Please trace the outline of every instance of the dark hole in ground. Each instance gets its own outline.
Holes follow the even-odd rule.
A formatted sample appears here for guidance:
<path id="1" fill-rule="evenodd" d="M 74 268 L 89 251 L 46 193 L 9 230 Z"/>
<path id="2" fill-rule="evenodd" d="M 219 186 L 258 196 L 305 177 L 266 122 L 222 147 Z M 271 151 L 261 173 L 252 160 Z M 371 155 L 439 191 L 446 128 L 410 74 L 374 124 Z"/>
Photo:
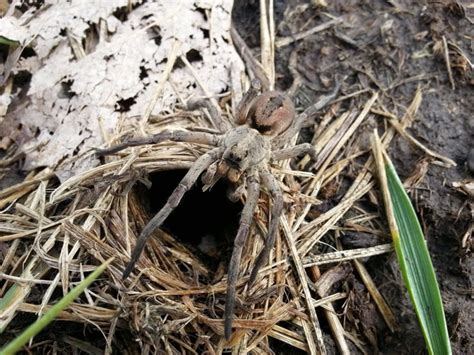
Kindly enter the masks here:
<path id="1" fill-rule="evenodd" d="M 125 99 L 121 99 L 116 102 L 115 106 L 115 110 L 119 112 L 128 112 L 130 109 L 132 105 L 136 103 L 136 101 L 134 97 L 132 97 Z"/>
<path id="2" fill-rule="evenodd" d="M 147 69 L 145 68 L 146 67 L 142 65 L 138 68 L 140 68 L 140 72 L 139 76 L 140 80 L 142 80 L 148 77 L 149 76 L 148 73 Z"/>
<path id="3" fill-rule="evenodd" d="M 207 39 L 209 38 L 209 34 L 210 34 L 209 30 L 204 28 L 200 28 L 201 32 L 202 30 L 203 36 L 206 40 Z"/>
<path id="4" fill-rule="evenodd" d="M 162 41 L 161 30 L 159 26 L 153 26 L 148 29 L 147 32 L 151 39 L 153 39 L 153 40 L 157 46 L 160 46 Z"/>
<path id="5" fill-rule="evenodd" d="M 173 65 L 173 70 L 180 69 L 184 68 L 185 66 L 184 62 L 178 57 L 175 62 L 174 67 Z"/>
<path id="6" fill-rule="evenodd" d="M 294 347 L 288 344 L 273 338 L 270 338 L 269 342 L 270 344 L 270 348 L 273 349 L 280 349 L 274 352 L 276 354 L 288 354 L 290 353 L 294 355 L 303 355 L 308 353 L 304 351 Z"/>
<path id="7" fill-rule="evenodd" d="M 227 191 L 228 185 L 227 181 L 220 181 L 209 190 L 203 193 L 201 179 L 186 193 L 181 202 L 164 223 L 161 228 L 186 245 L 196 250 L 203 262 L 214 268 L 220 260 L 228 260 L 232 247 L 233 240 L 237 231 L 242 207 L 241 203 L 233 203 L 227 197 Z M 186 172 L 185 170 L 175 170 L 151 174 L 149 178 L 153 185 L 148 191 L 142 184 L 140 189 L 144 197 L 148 199 L 151 217 L 161 209 Z"/>
<path id="8" fill-rule="evenodd" d="M 61 83 L 61 92 L 57 95 L 61 98 L 66 98 L 70 99 L 75 96 L 76 93 L 72 90 L 72 86 L 74 82 L 73 80 L 66 80 L 62 82 Z"/>
<path id="9" fill-rule="evenodd" d="M 203 58 L 199 52 L 200 51 L 194 50 L 196 49 L 191 49 L 186 53 L 186 57 L 187 59 L 190 63 L 198 61 L 202 61 L 203 59 Z"/>
<path id="10" fill-rule="evenodd" d="M 21 54 L 21 58 L 28 58 L 32 57 L 36 55 L 36 53 L 34 49 L 30 47 L 26 47 L 22 50 Z"/>
<path id="11" fill-rule="evenodd" d="M 26 71 L 19 71 L 14 77 L 14 83 L 12 84 L 16 85 L 21 88 L 22 92 L 26 94 L 26 93 L 29 89 L 29 85 L 31 81 L 32 74 L 30 72 Z"/>

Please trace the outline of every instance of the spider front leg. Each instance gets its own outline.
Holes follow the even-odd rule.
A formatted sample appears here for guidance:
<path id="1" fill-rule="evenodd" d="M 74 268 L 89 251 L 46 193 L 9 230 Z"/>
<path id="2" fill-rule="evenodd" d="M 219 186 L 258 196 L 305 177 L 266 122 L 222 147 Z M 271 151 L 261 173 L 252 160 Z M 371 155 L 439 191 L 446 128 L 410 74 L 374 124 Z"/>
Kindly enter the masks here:
<path id="1" fill-rule="evenodd" d="M 203 144 L 214 146 L 220 145 L 219 144 L 221 136 L 204 132 L 178 131 L 164 130 L 164 131 L 148 137 L 133 139 L 106 149 L 96 149 L 96 153 L 98 156 L 111 155 L 129 147 L 151 144 L 156 144 L 164 141 L 185 142 Z"/>
<path id="2" fill-rule="evenodd" d="M 290 159 L 298 156 L 304 154 L 309 154 L 314 161 L 317 157 L 314 147 L 309 143 L 303 143 L 293 147 L 277 150 L 272 153 L 272 160 L 276 161 L 281 160 Z"/>
<path id="3" fill-rule="evenodd" d="M 125 279 L 129 276 L 142 252 L 148 239 L 157 228 L 160 227 L 173 210 L 178 206 L 185 193 L 192 187 L 203 171 L 204 171 L 223 154 L 223 148 L 216 148 L 200 157 L 192 166 L 168 199 L 164 206 L 148 223 L 142 231 L 138 238 L 134 249 L 132 253 L 130 261 L 127 265 L 123 273 L 123 279 Z"/>
<path id="4" fill-rule="evenodd" d="M 273 201 L 273 205 L 271 211 L 271 216 L 268 230 L 268 234 L 263 248 L 256 260 L 248 282 L 249 288 L 252 286 L 256 278 L 258 272 L 265 263 L 275 242 L 278 231 L 280 217 L 283 211 L 284 204 L 283 195 L 278 182 L 268 170 L 262 170 L 260 173 L 264 186 L 268 189 Z"/>
<path id="5" fill-rule="evenodd" d="M 253 216 L 258 200 L 260 192 L 260 186 L 258 173 L 256 169 L 252 169 L 249 174 L 246 180 L 247 184 L 247 200 L 243 209 L 237 234 L 234 243 L 234 248 L 229 266 L 225 309 L 224 316 L 225 324 L 224 331 L 226 339 L 230 338 L 232 331 L 233 312 L 235 303 L 236 286 L 241 257 L 244 245 L 247 238 L 252 221 Z"/>
<path id="6" fill-rule="evenodd" d="M 258 79 L 254 79 L 251 81 L 251 85 L 247 92 L 244 95 L 242 99 L 238 105 L 236 111 L 236 122 L 238 125 L 242 125 L 246 123 L 247 119 L 247 115 L 252 102 L 261 92 L 261 84 Z"/>

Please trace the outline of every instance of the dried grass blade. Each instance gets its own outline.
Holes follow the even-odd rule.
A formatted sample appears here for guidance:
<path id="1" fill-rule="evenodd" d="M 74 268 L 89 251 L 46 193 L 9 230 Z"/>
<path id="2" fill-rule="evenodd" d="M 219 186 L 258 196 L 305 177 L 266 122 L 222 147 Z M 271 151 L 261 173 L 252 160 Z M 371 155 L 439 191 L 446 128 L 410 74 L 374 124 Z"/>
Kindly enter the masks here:
<path id="1" fill-rule="evenodd" d="M 275 325 L 272 329 L 268 334 L 269 336 L 279 340 L 296 348 L 304 351 L 308 352 L 308 346 L 304 342 L 304 338 L 295 332 L 293 332 L 281 326 Z"/>
<path id="2" fill-rule="evenodd" d="M 395 317 L 392 310 L 380 293 L 370 275 L 364 265 L 358 260 L 354 260 L 354 265 L 358 272 L 363 282 L 377 306 L 385 321 L 390 330 L 394 332 L 398 329 L 398 325 Z"/>
<path id="3" fill-rule="evenodd" d="M 260 27 L 261 49 L 262 47 L 261 53 L 262 63 L 264 70 L 269 78 L 270 88 L 272 90 L 274 86 L 275 78 L 274 51 L 274 34 L 272 31 L 274 24 L 271 23 L 273 19 L 273 0 L 260 0 L 260 10 L 261 14 L 260 19 Z"/>
<path id="4" fill-rule="evenodd" d="M 316 339 L 317 349 L 314 349 L 314 345 L 310 339 L 307 339 L 310 350 L 310 353 L 320 354 L 324 355 L 326 352 L 322 332 L 315 309 L 312 303 L 312 299 L 307 280 L 307 276 L 301 260 L 300 255 L 294 241 L 294 238 L 285 216 L 281 217 L 281 224 L 283 228 L 285 237 L 287 241 L 290 252 L 295 265 L 299 280 L 303 289 L 308 310 Z"/>
<path id="5" fill-rule="evenodd" d="M 338 251 L 324 254 L 307 256 L 303 261 L 305 267 L 307 267 L 326 264 L 358 259 L 390 252 L 393 251 L 393 246 L 390 244 L 382 244 L 374 247 L 362 248 Z"/>
<path id="6" fill-rule="evenodd" d="M 19 306 L 29 294 L 34 284 L 29 282 L 27 283 L 15 284 L 11 286 L 5 294 L 3 298 L 0 299 L 0 334 L 4 331 L 10 322 L 15 316 Z M 49 267 L 43 263 L 36 265 L 37 259 L 33 260 L 35 261 L 29 263 L 25 270 L 21 275 L 22 278 L 29 279 L 40 279 L 48 271 Z"/>

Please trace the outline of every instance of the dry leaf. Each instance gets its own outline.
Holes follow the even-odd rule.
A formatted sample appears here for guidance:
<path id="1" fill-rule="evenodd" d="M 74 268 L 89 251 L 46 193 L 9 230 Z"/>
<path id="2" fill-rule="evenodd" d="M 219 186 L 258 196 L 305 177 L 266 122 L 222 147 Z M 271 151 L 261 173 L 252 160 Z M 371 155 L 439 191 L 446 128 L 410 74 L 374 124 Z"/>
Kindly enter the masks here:
<path id="1" fill-rule="evenodd" d="M 36 55 L 19 61 L 12 71 L 29 70 L 32 76 L 27 96 L 27 104 L 20 105 L 6 115 L 6 127 L 2 127 L 2 133 L 21 124 L 23 132 L 20 136 L 32 138 L 22 146 L 26 154 L 25 169 L 29 170 L 41 166 L 54 167 L 61 181 L 98 163 L 90 158 L 77 158 L 92 148 L 103 144 L 98 121 L 102 118 L 106 130 L 110 132 L 114 130 L 120 117 L 135 119 L 143 115 L 153 95 L 164 70 L 171 48 L 176 38 L 180 43 L 179 55 L 185 55 L 212 95 L 229 89 L 231 71 L 239 74 L 243 72 L 243 66 L 231 43 L 229 31 L 232 1 L 169 2 L 164 0 L 152 3 L 132 1 L 134 8 L 128 13 L 129 0 L 104 1 L 90 0 L 86 1 L 58 2 L 48 1 L 36 12 L 28 11 L 19 18 L 10 16 L 0 19 L 0 36 L 19 41 L 23 45 L 30 45 Z M 170 76 L 181 97 L 187 98 L 192 95 L 203 95 L 191 73 L 185 66 L 176 65 Z M 161 98 L 151 114 L 156 114 L 173 108 L 177 102 L 177 97 L 170 85 L 166 84 Z M 123 22 L 115 16 L 119 11 L 127 18 Z M 77 49 L 86 55 L 80 58 Z M 73 52 L 73 44 L 79 44 Z"/>

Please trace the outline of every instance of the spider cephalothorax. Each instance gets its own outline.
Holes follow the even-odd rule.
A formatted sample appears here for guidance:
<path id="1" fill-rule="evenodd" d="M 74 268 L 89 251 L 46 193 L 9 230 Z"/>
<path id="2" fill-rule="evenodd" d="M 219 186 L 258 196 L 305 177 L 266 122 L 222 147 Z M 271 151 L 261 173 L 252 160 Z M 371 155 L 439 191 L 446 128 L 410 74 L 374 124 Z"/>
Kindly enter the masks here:
<path id="1" fill-rule="evenodd" d="M 271 161 L 288 159 L 304 153 L 314 154 L 313 147 L 307 143 L 301 144 L 288 148 L 280 148 L 286 141 L 299 131 L 310 113 L 318 111 L 336 96 L 339 86 L 329 96 L 325 97 L 296 117 L 292 101 L 282 93 L 275 91 L 261 92 L 260 83 L 255 80 L 237 108 L 236 121 L 237 126 L 219 134 L 189 131 L 163 131 L 151 137 L 132 140 L 108 149 L 98 150 L 98 155 L 106 155 L 114 153 L 131 146 L 159 143 L 166 140 L 204 144 L 215 147 L 198 158 L 173 192 L 164 206 L 150 221 L 145 227 L 138 238 L 130 260 L 123 273 L 123 278 L 127 278 L 133 269 L 149 238 L 155 229 L 161 226 L 165 220 L 180 202 L 184 195 L 202 174 L 202 180 L 206 186 L 211 186 L 220 178 L 225 177 L 235 184 L 239 183 L 241 188 L 237 188 L 232 198 L 238 198 L 245 188 L 247 192 L 246 201 L 242 213 L 229 267 L 225 311 L 225 335 L 227 339 L 231 336 L 236 287 L 241 256 L 252 221 L 254 212 L 260 195 L 260 188 L 262 184 L 273 200 L 269 221 L 268 234 L 263 248 L 256 260 L 249 278 L 249 287 L 253 284 L 259 270 L 267 260 L 277 235 L 280 215 L 283 211 L 283 197 L 279 183 L 271 173 L 270 166 Z M 212 117 L 216 116 L 218 111 L 209 101 L 194 101 L 193 106 L 207 107 Z M 213 122 L 218 122 L 221 117 L 213 117 Z"/>

